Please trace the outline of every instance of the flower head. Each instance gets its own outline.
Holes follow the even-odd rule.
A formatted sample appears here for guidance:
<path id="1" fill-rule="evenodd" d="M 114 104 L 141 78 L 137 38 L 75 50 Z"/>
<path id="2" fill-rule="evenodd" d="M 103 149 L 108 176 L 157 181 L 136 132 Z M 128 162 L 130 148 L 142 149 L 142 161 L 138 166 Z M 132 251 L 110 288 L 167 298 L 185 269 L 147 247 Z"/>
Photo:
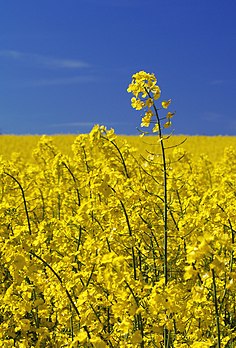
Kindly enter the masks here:
<path id="1" fill-rule="evenodd" d="M 166 109 L 167 109 L 171 102 L 171 99 L 170 99 L 166 101 L 162 101 L 162 107 Z"/>
<path id="2" fill-rule="evenodd" d="M 159 98 L 161 93 L 160 88 L 157 84 L 157 80 L 154 74 L 147 73 L 143 71 L 140 71 L 140 72 L 133 74 L 131 84 L 129 84 L 127 91 L 132 93 L 136 98 L 140 98 L 145 99 L 143 98 L 148 98 L 150 105 L 150 99 L 154 98 L 155 100 Z"/>
<path id="3" fill-rule="evenodd" d="M 168 108 L 171 102 L 171 99 L 161 101 L 161 107 L 157 108 L 155 101 L 159 99 L 161 95 L 161 90 L 157 83 L 157 79 L 153 73 L 148 73 L 142 70 L 132 75 L 132 81 L 129 85 L 127 89 L 128 92 L 133 94 L 131 101 L 131 105 L 134 109 L 139 110 L 145 109 L 145 112 L 141 122 L 141 127 L 149 127 L 151 123 L 153 123 L 152 132 L 161 134 L 161 129 L 170 127 L 171 123 L 170 119 L 173 117 L 174 113 L 168 112 L 166 116 L 166 120 L 162 125 L 163 116 L 161 119 L 159 116 L 159 110 Z M 155 120 L 152 119 L 154 115 Z"/>

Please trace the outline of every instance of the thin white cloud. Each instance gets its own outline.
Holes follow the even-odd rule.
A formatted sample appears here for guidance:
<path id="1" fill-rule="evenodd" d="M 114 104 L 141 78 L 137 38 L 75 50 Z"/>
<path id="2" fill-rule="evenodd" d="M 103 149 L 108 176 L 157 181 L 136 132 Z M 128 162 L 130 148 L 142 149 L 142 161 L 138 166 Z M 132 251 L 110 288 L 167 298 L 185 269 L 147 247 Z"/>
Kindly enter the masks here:
<path id="1" fill-rule="evenodd" d="M 49 126 L 54 128 L 67 127 L 92 127 L 96 124 L 104 125 L 108 127 L 111 127 L 121 125 L 126 125 L 129 123 L 125 122 L 100 122 L 96 121 L 92 122 L 90 121 L 88 122 L 72 122 L 60 123 L 52 124 Z"/>
<path id="2" fill-rule="evenodd" d="M 77 69 L 86 68 L 90 66 L 88 63 L 81 60 L 75 59 L 60 59 L 37 54 L 29 53 L 24 53 L 19 51 L 13 50 L 0 50 L 0 57 L 8 58 L 11 59 L 25 63 L 30 64 L 41 66 L 49 68 L 54 68 L 58 69 L 62 68 L 69 69 Z"/>
<path id="3" fill-rule="evenodd" d="M 49 126 L 54 128 L 66 127 L 88 127 L 95 126 L 93 125 L 97 123 L 95 122 L 69 122 L 65 123 L 60 123 L 56 124 L 52 124 Z"/>
<path id="4" fill-rule="evenodd" d="M 10 58 L 18 60 L 22 58 L 23 54 L 21 52 L 12 50 L 0 50 L 0 57 L 3 57 Z"/>
<path id="5" fill-rule="evenodd" d="M 119 7 L 133 8 L 134 7 L 143 7 L 143 2 L 139 2 L 136 0 L 95 0 L 82 0 L 84 3 L 93 5 L 100 6 Z M 151 4 L 154 4 L 156 0 L 146 0 L 145 3 L 146 6 L 151 6 Z"/>
<path id="6" fill-rule="evenodd" d="M 89 67 L 89 64 L 80 60 L 62 59 L 56 59 L 48 57 L 37 55 L 33 55 L 35 56 L 32 56 L 38 64 L 45 65 L 46 67 L 53 68 L 61 68 L 76 69 L 85 68 Z"/>
<path id="7" fill-rule="evenodd" d="M 67 85 L 83 83 L 90 82 L 95 80 L 94 76 L 84 75 L 86 76 L 76 76 L 70 77 L 56 78 L 40 79 L 27 84 L 25 85 L 30 86 L 52 86 Z"/>
<path id="8" fill-rule="evenodd" d="M 226 81 L 222 79 L 216 79 L 211 81 L 210 80 L 210 85 L 221 85 L 225 83 Z"/>
<path id="9" fill-rule="evenodd" d="M 201 118 L 206 121 L 216 121 L 222 119 L 223 115 L 217 112 L 211 111 L 207 111 L 203 112 L 203 113 Z"/>

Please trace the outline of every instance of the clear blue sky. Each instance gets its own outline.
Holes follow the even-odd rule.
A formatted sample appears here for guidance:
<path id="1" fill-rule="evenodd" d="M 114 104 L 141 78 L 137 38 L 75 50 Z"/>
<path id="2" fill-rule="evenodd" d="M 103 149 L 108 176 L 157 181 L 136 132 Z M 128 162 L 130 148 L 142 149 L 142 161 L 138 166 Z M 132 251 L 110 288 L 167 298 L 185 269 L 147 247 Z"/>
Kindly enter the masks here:
<path id="1" fill-rule="evenodd" d="M 177 111 L 172 123 L 175 134 L 236 135 L 236 0 L 63 0 L 28 0 L 18 1 L 9 0 L 1 2 L 0 11 L 0 129 L 2 133 L 25 134 L 85 133 L 96 123 L 103 124 L 121 134 L 138 134 L 136 127 L 140 124 L 141 112 L 133 110 L 130 105 L 130 95 L 126 90 L 133 73 L 142 70 L 155 73 L 162 91 L 162 98 L 172 98 L 172 111 Z"/>

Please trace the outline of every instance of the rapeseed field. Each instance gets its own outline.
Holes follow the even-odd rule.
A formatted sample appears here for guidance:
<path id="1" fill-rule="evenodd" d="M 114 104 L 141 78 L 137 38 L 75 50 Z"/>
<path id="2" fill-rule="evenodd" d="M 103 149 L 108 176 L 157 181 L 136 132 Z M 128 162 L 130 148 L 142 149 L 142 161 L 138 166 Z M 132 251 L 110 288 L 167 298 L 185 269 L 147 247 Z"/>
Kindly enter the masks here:
<path id="1" fill-rule="evenodd" d="M 0 143 L 0 329 L 0 346 L 6 348 L 86 347 L 103 348 L 110 347 L 221 348 L 231 348 L 236 346 L 236 262 L 235 253 L 236 224 L 235 220 L 236 202 L 236 160 L 235 137 L 188 137 L 163 135 L 165 130 L 171 127 L 175 115 L 169 109 L 172 100 L 164 100 L 157 106 L 161 92 L 154 75 L 142 71 L 134 75 L 127 91 L 133 94 L 131 101 L 133 108 L 145 111 L 140 127 L 150 132 L 142 137 L 116 136 L 114 130 L 96 124 L 89 134 L 47 137 L 25 136 L 0 136 Z"/>
<path id="2" fill-rule="evenodd" d="M 172 135 L 165 141 L 170 147 L 177 145 L 186 151 L 196 160 L 203 155 L 207 155 L 210 161 L 215 162 L 221 159 L 224 153 L 224 149 L 231 146 L 236 148 L 236 136 L 215 136 L 181 135 Z M 19 153 L 22 159 L 26 160 L 28 162 L 34 161 L 32 153 L 42 136 L 38 135 L 0 135 L 0 154 L 5 159 L 10 159 L 13 154 Z M 150 152 L 155 152 L 157 148 L 156 137 L 151 135 L 141 139 L 139 136 L 125 135 L 117 135 L 117 141 L 120 146 L 124 141 L 137 150 L 137 154 L 145 156 Z M 56 134 L 58 135 L 47 136 L 48 139 L 52 138 L 53 142 L 60 152 L 66 155 L 72 156 L 73 154 L 71 146 L 79 134 Z M 173 149 L 171 150 L 167 153 L 171 153 Z"/>

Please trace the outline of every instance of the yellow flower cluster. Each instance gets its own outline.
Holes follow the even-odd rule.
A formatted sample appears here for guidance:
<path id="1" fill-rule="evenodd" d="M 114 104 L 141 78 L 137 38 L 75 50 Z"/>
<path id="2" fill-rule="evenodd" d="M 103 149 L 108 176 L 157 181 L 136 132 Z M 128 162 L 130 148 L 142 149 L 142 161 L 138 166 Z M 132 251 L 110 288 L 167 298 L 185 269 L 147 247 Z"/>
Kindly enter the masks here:
<path id="1" fill-rule="evenodd" d="M 159 99 L 161 95 L 161 89 L 157 84 L 157 80 L 154 74 L 151 74 L 144 71 L 141 71 L 132 75 L 132 80 L 127 89 L 127 91 L 135 96 L 131 98 L 131 105 L 134 109 L 139 110 L 146 109 L 144 116 L 142 118 L 141 127 L 149 127 L 151 123 L 154 123 L 154 127 L 152 129 L 153 134 L 160 131 L 161 126 L 157 108 L 154 102 Z M 171 124 L 170 118 L 173 117 L 174 113 L 169 112 L 166 116 L 167 121 L 163 124 L 164 128 L 170 128 Z M 162 101 L 161 105 L 163 109 L 167 109 L 171 103 L 171 99 Z M 153 115 L 156 119 L 156 121 L 153 121 Z"/>
<path id="2" fill-rule="evenodd" d="M 216 162 L 221 159 L 224 153 L 224 149 L 231 146 L 236 147 L 236 137 L 232 136 L 188 136 L 186 141 L 186 136 L 182 135 L 174 135 L 174 134 L 166 140 L 167 147 L 172 147 L 180 143 L 182 148 L 191 153 L 191 155 L 194 159 L 198 159 L 202 154 L 206 154 L 212 162 Z M 32 136 L 28 135 L 15 136 L 13 135 L 0 135 L 0 156 L 2 155 L 4 159 L 17 158 L 21 161 L 33 162 L 32 152 L 37 145 L 41 136 L 37 135 Z M 122 144 L 125 141 L 137 150 L 139 154 L 146 155 L 148 150 L 150 152 L 155 152 L 156 148 L 155 141 L 156 143 L 156 135 L 152 135 L 146 138 L 144 142 L 140 141 L 140 137 L 135 135 L 134 136 L 128 135 L 117 135 L 117 140 L 118 144 Z M 72 134 L 52 135 L 53 142 L 58 149 L 58 150 L 71 157 L 73 154 L 71 146 L 77 136 Z"/>
<path id="3" fill-rule="evenodd" d="M 36 162 L 30 164 L 17 155 L 8 160 L 0 159 L 0 344 L 2 348 L 54 347 L 116 348 L 135 347 L 164 347 L 163 329 L 167 330 L 168 348 L 205 348 L 216 347 L 218 334 L 216 322 L 216 306 L 220 332 L 221 347 L 234 348 L 236 343 L 236 311 L 235 306 L 236 282 L 235 235 L 236 231 L 235 214 L 236 151 L 232 148 L 227 148 L 220 162 L 213 163 L 205 155 L 195 161 L 184 149 L 177 148 L 167 156 L 168 182 L 168 210 L 170 218 L 168 226 L 168 282 L 166 286 L 163 277 L 163 205 L 162 164 L 157 154 L 142 158 L 125 142 L 121 145 L 113 131 L 96 125 L 89 135 L 79 135 L 72 144 L 72 156 L 60 152 L 50 137 L 42 137 L 33 153 Z M 147 81 L 152 91 L 156 79 L 151 75 Z"/>

